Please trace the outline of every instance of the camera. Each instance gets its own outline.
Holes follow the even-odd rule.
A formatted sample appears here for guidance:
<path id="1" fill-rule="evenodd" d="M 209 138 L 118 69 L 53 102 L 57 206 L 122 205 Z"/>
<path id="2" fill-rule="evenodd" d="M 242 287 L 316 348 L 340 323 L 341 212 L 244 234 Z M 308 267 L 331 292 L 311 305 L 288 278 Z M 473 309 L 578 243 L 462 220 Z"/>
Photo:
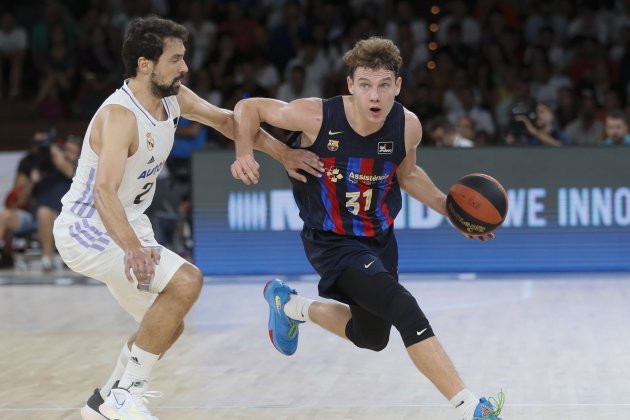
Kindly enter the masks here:
<path id="1" fill-rule="evenodd" d="M 34 166 L 41 171 L 47 172 L 51 172 L 54 170 L 54 166 L 50 152 L 50 147 L 57 141 L 57 129 L 54 127 L 47 131 L 36 131 L 33 137 L 32 150 L 35 157 L 34 162 Z"/>
<path id="2" fill-rule="evenodd" d="M 517 116 L 524 116 L 528 118 L 532 123 L 536 118 L 535 107 L 531 104 L 520 102 L 514 105 L 511 110 L 511 116 L 512 116 L 509 127 L 509 130 L 515 137 L 520 138 L 527 135 L 527 129 L 524 122 L 516 119 Z"/>

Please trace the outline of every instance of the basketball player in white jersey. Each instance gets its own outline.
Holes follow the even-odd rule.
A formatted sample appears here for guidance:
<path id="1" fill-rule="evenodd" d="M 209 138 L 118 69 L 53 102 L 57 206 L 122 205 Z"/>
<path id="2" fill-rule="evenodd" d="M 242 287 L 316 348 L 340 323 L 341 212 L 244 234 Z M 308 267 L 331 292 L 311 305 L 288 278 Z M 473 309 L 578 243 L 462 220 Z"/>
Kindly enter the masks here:
<path id="1" fill-rule="evenodd" d="M 169 20 L 152 17 L 135 19 L 127 28 L 122 53 L 128 80 L 101 105 L 90 123 L 85 136 L 78 168 L 69 192 L 62 199 L 63 209 L 55 223 L 54 232 L 57 248 L 64 261 L 72 270 L 105 283 L 121 306 L 141 324 L 123 347 L 111 377 L 100 389 L 96 389 L 81 412 L 84 419 L 155 419 L 146 407 L 147 383 L 153 366 L 184 330 L 183 318 L 199 296 L 202 285 L 202 275 L 198 269 L 170 250 L 163 248 L 155 241 L 151 225 L 144 213 L 152 201 L 156 180 L 170 152 L 178 119 L 181 115 L 214 128 L 229 138 L 233 138 L 233 120 L 231 111 L 220 109 L 199 98 L 181 82 L 188 69 L 184 61 L 187 32 L 184 27 Z M 306 182 L 299 169 L 315 175 L 321 171 L 320 159 L 309 153 L 297 154 L 261 130 L 257 138 L 257 147 L 283 163 L 289 174 Z"/>

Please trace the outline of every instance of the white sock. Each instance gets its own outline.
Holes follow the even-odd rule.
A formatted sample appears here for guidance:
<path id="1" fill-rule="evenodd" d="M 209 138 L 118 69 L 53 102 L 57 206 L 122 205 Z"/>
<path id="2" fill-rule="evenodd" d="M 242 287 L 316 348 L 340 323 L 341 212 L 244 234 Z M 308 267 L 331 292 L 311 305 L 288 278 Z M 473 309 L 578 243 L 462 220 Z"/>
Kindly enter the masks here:
<path id="1" fill-rule="evenodd" d="M 450 401 L 453 406 L 458 410 L 462 418 L 466 420 L 469 420 L 473 418 L 474 412 L 479 402 L 479 398 L 476 397 L 469 389 L 465 388 L 454 396 Z"/>
<path id="2" fill-rule="evenodd" d="M 308 312 L 310 306 L 314 301 L 311 299 L 305 298 L 298 295 L 292 294 L 288 302 L 284 306 L 284 311 L 287 316 L 292 319 L 300 321 L 310 321 L 310 318 Z"/>
<path id="3" fill-rule="evenodd" d="M 120 380 L 124 372 L 127 362 L 131 355 L 131 351 L 129 350 L 127 342 L 125 342 L 119 354 L 114 370 L 111 375 L 107 382 L 100 389 L 100 394 L 103 399 L 105 399 L 113 387 L 116 381 Z"/>
<path id="4" fill-rule="evenodd" d="M 134 344 L 124 372 L 118 386 L 120 388 L 128 388 L 137 382 L 143 383 L 148 381 L 153 367 L 159 358 L 159 355 L 147 352 L 141 349 Z"/>

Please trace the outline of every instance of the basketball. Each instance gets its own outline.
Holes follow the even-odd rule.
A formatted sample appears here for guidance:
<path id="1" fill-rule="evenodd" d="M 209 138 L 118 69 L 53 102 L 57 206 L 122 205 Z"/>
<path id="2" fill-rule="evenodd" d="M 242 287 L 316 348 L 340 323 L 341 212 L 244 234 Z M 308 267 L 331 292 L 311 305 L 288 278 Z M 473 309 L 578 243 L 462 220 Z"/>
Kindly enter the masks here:
<path id="1" fill-rule="evenodd" d="M 463 177 L 449 189 L 446 202 L 448 218 L 455 227 L 467 235 L 478 236 L 485 235 L 494 231 L 504 222 L 508 209 L 507 195 L 501 184 L 491 176 L 479 173 L 473 173 Z"/>

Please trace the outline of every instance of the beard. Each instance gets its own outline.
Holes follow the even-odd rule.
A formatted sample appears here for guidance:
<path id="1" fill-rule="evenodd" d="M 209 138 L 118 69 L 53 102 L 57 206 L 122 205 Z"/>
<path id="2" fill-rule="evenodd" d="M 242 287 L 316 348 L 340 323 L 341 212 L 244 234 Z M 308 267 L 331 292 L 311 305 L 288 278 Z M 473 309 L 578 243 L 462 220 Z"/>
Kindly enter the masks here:
<path id="1" fill-rule="evenodd" d="M 179 77 L 174 79 L 172 83 L 169 85 L 160 84 L 158 80 L 155 71 L 151 76 L 150 85 L 151 83 L 151 90 L 154 95 L 160 98 L 176 95 L 178 94 L 180 86 L 175 86 L 176 82 L 181 81 L 184 77 Z"/>

